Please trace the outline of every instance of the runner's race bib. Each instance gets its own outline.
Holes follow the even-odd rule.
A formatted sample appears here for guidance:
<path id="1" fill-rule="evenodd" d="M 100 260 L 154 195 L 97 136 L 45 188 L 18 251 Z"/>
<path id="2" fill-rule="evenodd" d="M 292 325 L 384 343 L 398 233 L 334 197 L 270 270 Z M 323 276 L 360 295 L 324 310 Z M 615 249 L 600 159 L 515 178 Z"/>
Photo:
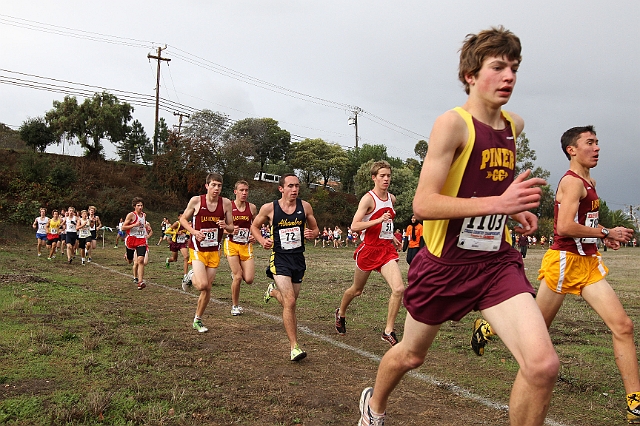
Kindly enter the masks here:
<path id="1" fill-rule="evenodd" d="M 186 243 L 187 239 L 187 235 L 185 234 L 178 234 L 176 237 L 176 243 L 181 244 Z"/>
<path id="2" fill-rule="evenodd" d="M 214 247 L 218 246 L 218 234 L 219 228 L 210 228 L 208 229 L 202 229 L 201 232 L 204 232 L 205 237 L 200 243 L 200 247 Z"/>
<path id="3" fill-rule="evenodd" d="M 379 236 L 380 239 L 383 239 L 392 240 L 393 238 L 394 227 L 393 222 L 391 219 L 390 219 L 383 221 L 381 224 L 381 230 Z"/>
<path id="4" fill-rule="evenodd" d="M 587 212 L 585 220 L 585 226 L 595 228 L 597 228 L 599 223 L 599 214 L 598 210 L 593 212 Z M 596 238 L 589 237 L 591 238 L 582 238 L 581 243 L 596 244 L 598 240 L 597 236 Z"/>
<path id="5" fill-rule="evenodd" d="M 301 247 L 302 243 L 300 227 L 294 227 L 288 228 L 279 229 L 279 234 L 281 246 L 282 250 L 289 250 Z"/>
<path id="6" fill-rule="evenodd" d="M 249 242 L 250 230 L 247 228 L 239 228 L 237 234 L 232 235 L 232 241 L 243 244 Z"/>
<path id="7" fill-rule="evenodd" d="M 489 251 L 497 251 L 500 247 L 502 240 L 504 227 L 506 223 L 507 215 L 489 215 L 481 217 L 465 218 L 463 222 L 459 237 L 457 246 L 462 249 L 468 250 Z"/>

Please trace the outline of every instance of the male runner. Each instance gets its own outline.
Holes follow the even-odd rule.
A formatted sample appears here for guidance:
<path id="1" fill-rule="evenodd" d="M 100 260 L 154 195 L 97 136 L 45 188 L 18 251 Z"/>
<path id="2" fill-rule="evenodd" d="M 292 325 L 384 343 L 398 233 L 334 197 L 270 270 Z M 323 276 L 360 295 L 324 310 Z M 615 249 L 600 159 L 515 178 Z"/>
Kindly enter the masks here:
<path id="1" fill-rule="evenodd" d="M 253 219 L 257 214 L 257 209 L 255 205 L 247 202 L 249 187 L 248 183 L 244 179 L 235 183 L 234 188 L 235 199 L 232 203 L 232 212 L 234 228 L 233 234 L 229 234 L 225 240 L 224 245 L 224 252 L 231 269 L 232 277 L 231 291 L 232 299 L 232 303 L 231 314 L 234 316 L 241 315 L 244 311 L 239 305 L 240 286 L 243 280 L 248 284 L 252 284 L 255 276 L 255 264 L 253 254 L 253 243 L 255 240 L 251 233 L 250 229 Z"/>
<path id="2" fill-rule="evenodd" d="M 346 323 L 345 316 L 347 308 L 354 298 L 361 295 L 365 285 L 372 271 L 376 271 L 380 273 L 391 288 L 391 295 L 389 299 L 386 325 L 381 336 L 382 340 L 388 342 L 392 347 L 399 342 L 394 330 L 395 322 L 402 300 L 404 285 L 398 263 L 399 256 L 397 250 L 401 248 L 401 243 L 394 235 L 393 221 L 395 214 L 393 207 L 396 197 L 388 192 L 388 188 L 391 181 L 391 165 L 386 161 L 382 160 L 374 163 L 369 170 L 375 187 L 366 193 L 361 199 L 351 225 L 352 231 L 361 232 L 364 242 L 354 251 L 354 258 L 356 262 L 353 284 L 344 292 L 341 302 L 340 307 L 335 310 L 335 326 L 338 333 L 342 335 L 346 334 Z"/>
<path id="3" fill-rule="evenodd" d="M 151 230 L 151 226 L 146 219 L 146 215 L 143 211 L 144 207 L 143 199 L 139 197 L 135 197 L 132 201 L 134 211 L 127 214 L 121 228 L 127 235 L 125 239 L 126 257 L 129 264 L 133 264 L 132 269 L 134 283 L 137 285 L 138 290 L 142 290 L 146 287 L 146 283 L 144 279 L 144 274 L 145 260 L 148 249 L 147 237 Z"/>
<path id="4" fill-rule="evenodd" d="M 170 225 L 164 232 L 164 233 L 172 236 L 169 242 L 169 248 L 171 253 L 171 256 L 167 258 L 165 264 L 168 269 L 171 262 L 177 262 L 178 258 L 178 253 L 182 254 L 183 266 L 183 274 L 182 287 L 184 291 L 187 291 L 186 285 L 187 281 L 187 276 L 189 264 L 189 248 L 188 243 L 189 235 L 185 228 L 181 226 L 180 219 L 183 212 L 179 212 L 177 221 Z"/>
<path id="5" fill-rule="evenodd" d="M 192 197 L 180 218 L 180 224 L 190 233 L 189 246 L 190 260 L 193 270 L 192 285 L 200 292 L 193 324 L 193 328 L 201 333 L 207 332 L 208 328 L 204 326 L 201 319 L 210 298 L 212 284 L 215 278 L 220 259 L 219 248 L 225 229 L 229 233 L 233 232 L 233 225 L 231 200 L 220 196 L 224 179 L 217 173 L 211 173 L 206 178 L 205 184 L 206 194 Z"/>
<path id="6" fill-rule="evenodd" d="M 452 320 L 457 321 L 472 310 L 479 310 L 489 319 L 520 366 L 511 392 L 509 414 L 511 425 L 543 425 L 559 368 L 559 362 L 540 312 L 533 297 L 534 289 L 526 278 L 521 255 L 511 247 L 509 230 L 505 226 L 508 215 L 520 223 L 519 232 L 535 232 L 538 218 L 527 210 L 538 207 L 542 191 L 538 186 L 547 183 L 542 179 L 529 177 L 529 169 L 514 179 L 516 139 L 524 127 L 523 119 L 500 108 L 509 101 L 516 82 L 516 75 L 521 59 L 520 40 L 510 31 L 500 27 L 468 35 L 460 52 L 459 76 L 469 97 L 463 107 L 448 111 L 435 120 L 413 203 L 414 215 L 423 222 L 426 246 L 414 258 L 410 266 L 404 300 L 407 312 L 403 339 L 386 353 L 379 366 L 375 387 L 363 390 L 360 401 L 361 425 L 383 425 L 389 396 L 405 373 L 422 365 L 442 323 Z"/>
<path id="7" fill-rule="evenodd" d="M 52 212 L 52 217 L 46 226 L 47 240 L 47 246 L 49 249 L 49 253 L 48 260 L 51 260 L 56 257 L 56 251 L 58 243 L 60 239 L 60 229 L 62 225 L 62 221 L 57 210 L 54 209 Z"/>
<path id="8" fill-rule="evenodd" d="M 628 316 L 614 291 L 605 278 L 609 270 L 603 263 L 597 245 L 598 239 L 602 239 L 606 246 L 615 250 L 620 249 L 620 243 L 627 243 L 633 236 L 635 230 L 623 227 L 608 229 L 599 224 L 599 199 L 595 190 L 596 182 L 590 175 L 590 170 L 597 165 L 600 149 L 594 126 L 573 127 L 564 133 L 561 139 L 561 148 L 570 161 L 570 168 L 560 180 L 556 194 L 554 214 L 554 235 L 553 244 L 544 255 L 538 277 L 541 281 L 536 300 L 547 326 L 550 327 L 567 294 L 580 295 L 595 310 L 612 332 L 614 355 L 617 366 L 621 374 L 626 395 L 628 423 L 640 424 L 640 380 L 632 320 Z M 472 346 L 477 355 L 482 356 L 488 338 L 495 333 L 486 321 L 479 319 L 475 321 Z"/>
<path id="9" fill-rule="evenodd" d="M 88 211 L 88 218 L 90 222 L 90 242 L 87 247 L 87 261 L 91 262 L 92 259 L 91 256 L 92 251 L 97 248 L 97 232 L 102 228 L 102 224 L 99 216 L 95 214 L 96 212 L 96 206 L 89 206 Z"/>
<path id="10" fill-rule="evenodd" d="M 46 208 L 40 208 L 39 210 L 40 216 L 36 217 L 32 225 L 33 228 L 36 229 L 37 249 L 37 256 L 40 257 L 41 255 L 41 248 L 46 247 L 47 243 L 47 236 L 46 227 L 49 222 L 50 218 L 46 217 Z"/>
<path id="11" fill-rule="evenodd" d="M 267 275 L 275 281 L 268 286 L 264 296 L 265 304 L 274 296 L 283 307 L 283 322 L 290 344 L 290 361 L 299 361 L 307 356 L 306 352 L 299 347 L 297 336 L 296 302 L 299 294 L 306 267 L 304 254 L 305 246 L 304 239 L 312 240 L 318 235 L 319 231 L 312 207 L 309 203 L 298 198 L 300 186 L 299 180 L 295 174 L 289 173 L 281 176 L 278 188 L 282 195 L 280 199 L 263 205 L 251 226 L 251 232 L 254 238 L 266 249 L 272 249 Z M 269 237 L 265 238 L 261 235 L 261 226 L 267 222 L 271 223 L 271 232 Z"/>
<path id="12" fill-rule="evenodd" d="M 75 256 L 75 248 L 78 243 L 77 238 L 77 224 L 79 219 L 76 215 L 75 208 L 70 206 L 67 210 L 67 215 L 64 222 L 64 228 L 66 235 L 66 245 L 67 259 L 69 264 L 71 264 Z"/>

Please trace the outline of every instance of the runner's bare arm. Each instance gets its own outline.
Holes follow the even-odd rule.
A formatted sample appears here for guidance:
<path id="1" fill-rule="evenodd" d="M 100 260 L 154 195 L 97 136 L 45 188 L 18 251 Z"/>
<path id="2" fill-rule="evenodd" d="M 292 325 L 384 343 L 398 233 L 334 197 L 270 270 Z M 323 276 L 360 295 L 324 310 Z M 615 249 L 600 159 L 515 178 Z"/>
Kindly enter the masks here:
<path id="1" fill-rule="evenodd" d="M 273 215 L 273 203 L 268 203 L 263 205 L 251 224 L 251 233 L 255 240 L 260 244 L 266 249 L 270 249 L 273 244 L 273 240 L 270 238 L 263 238 L 261 232 L 261 225 L 267 222 L 271 223 Z"/>
<path id="2" fill-rule="evenodd" d="M 315 239 L 319 234 L 319 229 L 313 211 L 312 206 L 307 201 L 302 201 L 305 212 L 306 218 L 306 226 L 304 232 L 304 237 L 310 240 Z"/>
<path id="3" fill-rule="evenodd" d="M 537 207 L 541 196 L 541 190 L 538 186 L 547 184 L 543 179 L 535 178 L 525 179 L 530 175 L 530 171 L 525 172 L 516 178 L 511 186 L 500 196 L 470 198 L 459 198 L 441 194 L 452 164 L 462 152 L 466 145 L 468 137 L 468 131 L 466 123 L 456 111 L 449 111 L 437 118 L 430 136 L 429 149 L 426 155 L 413 202 L 413 209 L 417 219 L 448 219 L 483 216 L 494 214 L 516 214 Z"/>
<path id="4" fill-rule="evenodd" d="M 363 221 L 365 215 L 369 214 L 374 210 L 375 206 L 374 200 L 369 193 L 366 193 L 361 199 L 359 203 L 358 208 L 353 218 L 351 225 L 351 229 L 354 231 L 359 232 L 370 227 L 389 219 L 391 215 L 388 213 L 383 214 L 382 216 L 374 220 L 367 221 Z"/>

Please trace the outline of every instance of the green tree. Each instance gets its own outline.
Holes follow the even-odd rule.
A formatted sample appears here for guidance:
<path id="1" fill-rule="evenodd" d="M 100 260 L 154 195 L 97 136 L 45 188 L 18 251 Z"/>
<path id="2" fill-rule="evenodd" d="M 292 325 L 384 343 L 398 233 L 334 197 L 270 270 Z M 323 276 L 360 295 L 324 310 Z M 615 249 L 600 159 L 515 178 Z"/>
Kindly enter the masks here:
<path id="1" fill-rule="evenodd" d="M 306 139 L 302 141 L 293 143 L 289 159 L 289 163 L 296 169 L 301 170 L 307 185 L 311 183 L 317 178 L 321 178 L 325 187 L 330 179 L 339 179 L 342 170 L 347 166 L 349 159 L 344 149 L 337 144 L 328 143 L 321 139 Z"/>
<path id="2" fill-rule="evenodd" d="M 246 161 L 255 155 L 254 146 L 248 138 L 225 137 L 219 151 L 219 162 L 220 170 L 224 177 L 224 184 L 223 189 L 231 192 L 236 181 L 242 179 L 251 180 L 258 169 L 257 163 Z"/>
<path id="3" fill-rule="evenodd" d="M 121 160 L 127 162 L 136 163 L 141 162 L 147 165 L 152 164 L 153 154 L 153 146 L 151 141 L 147 136 L 142 125 L 138 120 L 134 120 L 131 127 L 131 130 L 124 141 L 119 142 L 117 145 L 117 152 Z"/>
<path id="4" fill-rule="evenodd" d="M 162 153 L 164 149 L 164 146 L 168 140 L 170 131 L 164 118 L 160 117 L 158 122 L 155 128 L 154 134 L 154 138 L 156 141 L 158 149 L 158 153 Z"/>
<path id="5" fill-rule="evenodd" d="M 66 96 L 62 102 L 58 101 L 53 101 L 53 109 L 46 113 L 45 118 L 54 132 L 59 143 L 64 136 L 71 141 L 73 137 L 77 138 L 78 142 L 86 151 L 86 156 L 93 159 L 104 159 L 102 140 L 107 139 L 114 144 L 123 141 L 126 137 L 129 130 L 128 123 L 132 118 L 133 107 L 127 103 L 122 103 L 113 95 L 106 92 L 96 93 L 91 98 L 87 98 L 79 106 L 74 96 Z"/>
<path id="6" fill-rule="evenodd" d="M 20 138 L 25 142 L 27 146 L 32 147 L 34 151 L 44 152 L 47 146 L 55 142 L 56 139 L 54 133 L 48 125 L 43 117 L 38 117 L 34 118 L 30 118 L 23 122 L 19 129 Z"/>
<path id="7" fill-rule="evenodd" d="M 523 131 L 516 140 L 516 162 L 514 172 L 514 177 L 528 169 L 532 171 L 530 177 L 536 177 L 548 180 L 550 176 L 550 171 L 534 165 L 537 158 L 536 151 L 530 148 L 529 140 Z M 553 218 L 554 194 L 550 186 L 548 185 L 542 187 L 542 194 L 540 206 L 532 211 L 539 217 Z"/>
<path id="8" fill-rule="evenodd" d="M 608 225 L 611 227 L 615 227 L 620 226 L 628 228 L 635 229 L 634 223 L 632 218 L 628 214 L 628 213 L 622 210 L 616 210 L 611 212 L 610 217 L 611 223 Z"/>
<path id="9" fill-rule="evenodd" d="M 423 161 L 427 153 L 428 149 L 428 142 L 424 140 L 419 140 L 416 144 L 414 148 L 414 152 L 416 156 L 420 159 L 421 163 Z"/>
<path id="10" fill-rule="evenodd" d="M 275 163 L 285 159 L 286 154 L 290 147 L 291 136 L 289 132 L 280 128 L 277 121 L 271 118 L 247 118 L 242 120 L 237 121 L 229 130 L 230 135 L 237 138 L 247 138 L 253 144 L 255 153 L 254 160 L 260 165 L 259 172 L 265 172 L 265 166 L 268 162 Z"/>
<path id="11" fill-rule="evenodd" d="M 220 152 L 228 127 L 229 120 L 227 116 L 221 113 L 205 109 L 191 115 L 189 119 L 186 123 L 181 138 L 184 151 L 182 154 L 184 167 L 189 167 L 202 172 L 208 172 L 213 171 L 222 172 Z"/>
<path id="12" fill-rule="evenodd" d="M 383 160 L 390 161 L 386 146 L 380 144 L 376 145 L 364 144 L 362 147 L 349 149 L 347 151 L 347 156 L 349 160 L 346 167 L 342 172 L 340 178 L 344 192 L 353 193 L 357 195 L 358 191 L 356 181 L 356 177 L 359 170 L 362 165 L 370 160 L 374 161 Z"/>

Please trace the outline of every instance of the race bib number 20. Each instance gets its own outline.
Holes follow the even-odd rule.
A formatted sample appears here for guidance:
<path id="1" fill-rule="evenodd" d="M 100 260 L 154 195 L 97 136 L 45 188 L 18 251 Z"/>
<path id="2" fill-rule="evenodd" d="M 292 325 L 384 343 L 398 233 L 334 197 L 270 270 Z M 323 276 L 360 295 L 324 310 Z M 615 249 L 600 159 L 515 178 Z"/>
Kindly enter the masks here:
<path id="1" fill-rule="evenodd" d="M 497 251 L 501 244 L 503 237 L 503 232 L 507 217 L 506 215 L 489 215 L 480 217 L 465 218 L 463 222 L 459 237 L 457 246 L 462 249 L 468 250 L 489 251 Z"/>

